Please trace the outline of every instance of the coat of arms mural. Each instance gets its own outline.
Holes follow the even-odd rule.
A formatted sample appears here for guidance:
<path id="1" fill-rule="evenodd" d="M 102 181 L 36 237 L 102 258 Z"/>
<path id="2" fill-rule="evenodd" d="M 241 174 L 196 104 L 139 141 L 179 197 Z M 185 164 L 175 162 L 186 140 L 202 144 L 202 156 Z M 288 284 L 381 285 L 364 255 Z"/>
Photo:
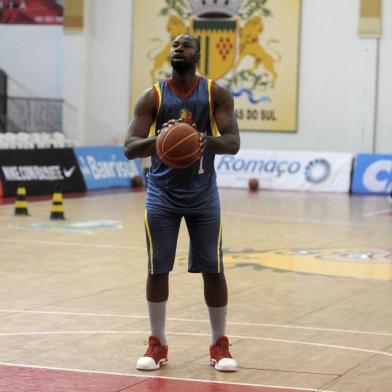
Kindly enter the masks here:
<path id="1" fill-rule="evenodd" d="M 198 67 L 198 74 L 215 80 L 227 88 L 235 99 L 236 115 L 241 129 L 248 130 L 281 131 L 296 131 L 298 45 L 300 0 L 220 0 L 151 0 L 147 2 L 135 0 L 134 14 L 132 97 L 136 96 L 158 80 L 170 77 L 169 53 L 172 39 L 181 34 L 190 33 L 199 39 L 201 56 Z M 141 70 L 144 76 L 140 80 Z"/>

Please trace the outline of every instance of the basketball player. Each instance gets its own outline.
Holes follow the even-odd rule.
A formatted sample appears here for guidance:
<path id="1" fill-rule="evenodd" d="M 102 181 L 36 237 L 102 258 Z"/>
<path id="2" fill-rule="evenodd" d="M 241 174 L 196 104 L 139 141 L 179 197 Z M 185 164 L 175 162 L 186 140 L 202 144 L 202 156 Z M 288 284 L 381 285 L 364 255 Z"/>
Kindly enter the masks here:
<path id="1" fill-rule="evenodd" d="M 228 295 L 222 260 L 222 233 L 219 198 L 214 167 L 214 154 L 236 154 L 240 146 L 239 130 L 234 114 L 233 99 L 229 92 L 213 82 L 197 75 L 196 68 L 200 55 L 199 42 L 192 36 L 187 34 L 176 37 L 172 43 L 170 58 L 172 69 L 172 75 L 170 79 L 158 83 L 143 93 L 138 99 L 125 144 L 125 155 L 130 159 L 151 156 L 152 165 L 148 174 L 145 219 L 145 224 L 148 254 L 148 273 L 146 291 L 151 331 L 148 348 L 143 357 L 138 359 L 136 367 L 142 370 L 151 370 L 158 369 L 167 362 L 168 347 L 165 332 L 166 304 L 168 299 L 168 276 L 173 267 L 177 240 L 181 218 L 185 218 L 190 238 L 188 272 L 202 273 L 204 285 L 204 297 L 208 308 L 212 334 L 212 340 L 210 348 L 210 361 L 218 371 L 237 371 L 237 364 L 230 354 L 228 340 L 225 333 Z M 193 124 L 201 134 L 202 163 L 198 161 L 186 169 L 174 169 L 164 164 L 156 154 L 156 146 L 157 134 L 168 124 L 177 121 L 186 121 Z"/>

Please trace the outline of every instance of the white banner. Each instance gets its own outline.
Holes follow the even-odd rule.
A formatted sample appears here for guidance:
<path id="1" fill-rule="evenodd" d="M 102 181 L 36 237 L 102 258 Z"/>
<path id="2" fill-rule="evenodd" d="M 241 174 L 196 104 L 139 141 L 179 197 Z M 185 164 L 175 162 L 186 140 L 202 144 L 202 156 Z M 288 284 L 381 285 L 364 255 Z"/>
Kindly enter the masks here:
<path id="1" fill-rule="evenodd" d="M 254 178 L 258 180 L 260 189 L 297 190 L 327 192 L 349 192 L 351 171 L 353 159 L 353 154 L 345 153 L 312 152 L 294 151 L 270 151 L 241 149 L 237 155 L 217 155 L 215 159 L 218 186 L 223 187 L 247 188 L 249 179 Z"/>

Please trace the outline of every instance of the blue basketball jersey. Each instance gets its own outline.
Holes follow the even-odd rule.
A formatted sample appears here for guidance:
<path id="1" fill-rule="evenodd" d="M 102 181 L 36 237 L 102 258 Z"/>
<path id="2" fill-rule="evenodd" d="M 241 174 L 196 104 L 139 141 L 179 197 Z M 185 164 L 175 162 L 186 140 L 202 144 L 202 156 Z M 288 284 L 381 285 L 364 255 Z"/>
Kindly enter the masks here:
<path id="1" fill-rule="evenodd" d="M 197 161 L 189 167 L 182 169 L 174 169 L 164 164 L 159 158 L 157 154 L 153 154 L 151 158 L 151 166 L 148 176 L 148 182 L 146 202 L 147 209 L 163 209 L 181 213 L 189 213 L 201 211 L 211 208 L 219 208 L 220 204 L 216 181 L 216 175 L 214 167 L 215 154 L 206 149 L 203 154 L 203 173 L 199 173 L 200 161 Z M 161 129 L 163 124 L 171 119 L 177 119 L 181 118 L 196 124 L 197 130 L 211 136 L 218 136 L 218 130 L 213 115 L 212 81 L 198 76 L 194 84 L 186 94 L 177 90 L 171 80 L 165 80 L 155 84 L 154 88 L 157 94 L 158 109 L 156 119 L 150 130 L 150 136 L 154 136 L 157 130 Z"/>

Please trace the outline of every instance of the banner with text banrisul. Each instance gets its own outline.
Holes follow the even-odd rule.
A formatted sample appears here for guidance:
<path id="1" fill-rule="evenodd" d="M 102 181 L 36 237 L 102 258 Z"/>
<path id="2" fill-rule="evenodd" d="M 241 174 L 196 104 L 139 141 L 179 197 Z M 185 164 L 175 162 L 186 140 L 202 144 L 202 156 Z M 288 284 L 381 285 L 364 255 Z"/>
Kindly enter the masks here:
<path id="1" fill-rule="evenodd" d="M 79 166 L 85 181 L 87 189 L 99 189 L 117 187 L 130 187 L 132 182 L 132 178 L 137 175 L 143 177 L 143 171 L 139 160 L 128 161 L 123 152 L 123 148 L 119 146 L 99 146 L 95 147 L 78 147 L 73 149 L 79 163 Z"/>

